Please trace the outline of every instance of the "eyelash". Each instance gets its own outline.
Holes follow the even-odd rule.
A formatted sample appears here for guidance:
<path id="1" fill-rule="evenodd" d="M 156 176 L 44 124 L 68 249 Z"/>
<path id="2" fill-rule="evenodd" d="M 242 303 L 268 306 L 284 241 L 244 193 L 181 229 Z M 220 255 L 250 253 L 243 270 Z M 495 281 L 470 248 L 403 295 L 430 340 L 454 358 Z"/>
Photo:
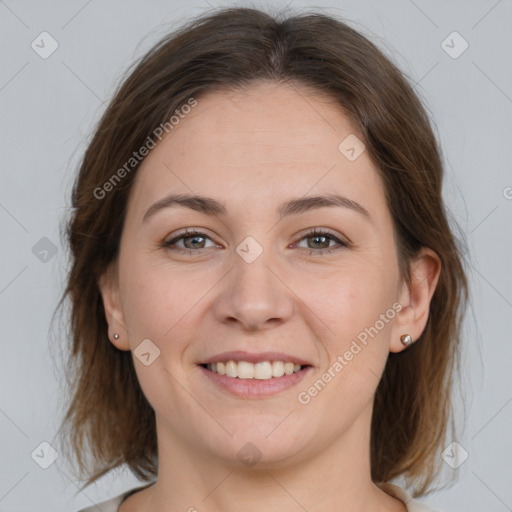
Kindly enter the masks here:
<path id="1" fill-rule="evenodd" d="M 338 243 L 339 247 L 334 247 L 322 249 L 308 249 L 310 250 L 309 254 L 321 256 L 335 252 L 343 248 L 350 247 L 348 243 L 341 240 L 328 231 L 324 231 L 314 228 L 304 234 L 299 241 L 299 242 L 306 238 L 315 237 L 326 237 Z M 162 242 L 161 247 L 163 248 L 185 254 L 191 255 L 198 252 L 200 249 L 195 250 L 170 247 L 180 240 L 197 236 L 203 237 L 212 240 L 205 233 L 192 229 L 186 229 L 171 240 Z"/>

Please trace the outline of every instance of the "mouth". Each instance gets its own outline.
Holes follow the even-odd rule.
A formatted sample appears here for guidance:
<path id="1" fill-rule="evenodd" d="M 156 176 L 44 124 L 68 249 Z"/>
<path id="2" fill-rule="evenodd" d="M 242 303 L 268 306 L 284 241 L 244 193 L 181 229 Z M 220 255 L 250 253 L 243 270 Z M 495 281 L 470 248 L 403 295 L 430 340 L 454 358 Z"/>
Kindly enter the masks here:
<path id="1" fill-rule="evenodd" d="M 211 362 L 198 364 L 198 368 L 208 381 L 223 392 L 239 398 L 250 399 L 259 399 L 278 394 L 295 386 L 309 373 L 314 370 L 311 364 L 300 364 L 295 361 L 269 360 L 253 362 L 242 360 L 229 359 L 224 361 Z"/>
<path id="2" fill-rule="evenodd" d="M 263 361 L 255 363 L 243 360 L 239 361 L 231 360 L 223 362 L 199 364 L 201 367 L 213 373 L 233 379 L 250 380 L 264 380 L 277 379 L 297 373 L 307 368 L 311 367 L 311 365 L 305 365 L 297 364 L 291 361 Z"/>

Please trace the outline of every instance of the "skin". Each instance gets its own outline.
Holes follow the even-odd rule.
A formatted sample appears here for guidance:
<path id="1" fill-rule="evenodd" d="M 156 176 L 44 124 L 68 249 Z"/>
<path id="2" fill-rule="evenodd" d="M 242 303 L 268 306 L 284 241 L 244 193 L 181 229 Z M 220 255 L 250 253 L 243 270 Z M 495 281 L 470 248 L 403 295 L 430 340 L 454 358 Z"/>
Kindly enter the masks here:
<path id="1" fill-rule="evenodd" d="M 400 279 L 392 220 L 385 198 L 383 185 L 367 151 L 351 162 L 338 149 L 339 143 L 355 130 L 330 99 L 299 86 L 260 83 L 242 91 L 206 94 L 189 114 L 144 160 L 131 190 L 118 260 L 99 280 L 112 343 L 121 350 L 134 350 L 146 338 L 160 348 L 160 356 L 148 367 L 133 357 L 139 382 L 156 415 L 159 461 L 157 484 L 132 495 L 120 506 L 120 512 L 167 511 L 196 509 L 209 512 L 297 511 L 394 512 L 406 510 L 404 503 L 378 488 L 371 480 L 369 448 L 373 397 L 389 353 L 405 349 L 399 337 L 406 333 L 417 339 L 425 328 L 429 305 L 441 270 L 438 256 L 425 248 L 411 264 L 412 282 L 408 285 Z M 225 350 L 282 351 L 304 358 L 315 367 L 300 384 L 267 399 L 241 399 L 217 388 L 198 370 L 197 363 Z M 368 343 L 306 406 L 298 402 L 297 393 L 306 390 L 348 350 L 359 333 L 371 326 L 397 302 L 403 307 Z M 338 193 L 364 206 L 372 220 L 347 207 L 323 207 L 279 220 L 277 207 L 290 198 Z M 143 222 L 143 215 L 152 204 L 170 194 L 200 194 L 225 203 L 228 215 L 210 215 L 179 207 L 163 208 Z M 174 247 L 191 249 L 192 254 L 181 254 L 161 245 L 185 228 L 197 228 L 208 237 L 177 241 Z M 238 255 L 235 248 L 250 235 L 264 248 L 262 254 L 250 264 Z M 236 454 L 249 441 L 263 454 L 251 469 L 241 464 Z M 335 240 L 303 235 L 310 228 L 324 228 L 350 246 L 339 246 Z M 326 247 L 340 249 L 322 255 Z"/>

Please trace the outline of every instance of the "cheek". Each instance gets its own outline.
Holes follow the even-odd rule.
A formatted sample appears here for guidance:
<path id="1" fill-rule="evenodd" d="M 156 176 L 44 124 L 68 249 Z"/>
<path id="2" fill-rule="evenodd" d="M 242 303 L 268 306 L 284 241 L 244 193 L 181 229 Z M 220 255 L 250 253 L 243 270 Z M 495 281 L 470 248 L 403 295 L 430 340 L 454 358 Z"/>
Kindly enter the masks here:
<path id="1" fill-rule="evenodd" d="M 329 277 L 325 277 L 312 283 L 299 294 L 303 297 L 308 297 L 308 304 L 328 326 L 331 326 L 331 335 L 336 338 L 346 339 L 347 335 L 355 336 L 366 328 L 372 325 L 391 307 L 396 296 L 395 291 L 396 286 L 392 277 L 392 271 L 387 274 L 369 266 L 357 268 L 353 267 L 338 270 Z"/>
<path id="2" fill-rule="evenodd" d="M 337 272 L 335 278 L 324 280 L 313 287 L 309 287 L 309 300 L 307 304 L 316 315 L 316 329 L 322 331 L 320 348 L 326 352 L 328 369 L 338 376 L 333 388 L 342 387 L 344 394 L 348 390 L 362 390 L 366 388 L 373 393 L 373 386 L 378 384 L 376 376 L 380 376 L 389 353 L 389 338 L 396 312 L 393 306 L 396 298 L 393 272 L 386 273 L 380 272 L 378 266 L 365 266 L 358 269 L 352 268 Z M 298 294 L 305 297 L 305 289 Z M 369 379 L 373 372 L 375 378 Z M 334 367 L 336 360 L 339 364 Z"/>
<path id="3" fill-rule="evenodd" d="M 149 338 L 163 351 L 167 351 L 171 346 L 173 351 L 179 348 L 177 344 L 182 337 L 174 336 L 178 331 L 183 335 L 183 330 L 187 328 L 187 315 L 197 303 L 201 296 L 200 289 L 195 289 L 202 285 L 196 280 L 189 280 L 183 274 L 147 261 L 142 257 L 126 259 L 122 272 L 121 289 L 123 309 L 131 346 L 137 345 L 142 339 Z M 173 343 L 169 343 L 170 339 L 174 339 Z"/>
<path id="4" fill-rule="evenodd" d="M 153 408 L 158 411 L 166 410 L 169 414 L 180 409 L 187 400 L 181 394 L 178 382 L 182 380 L 183 374 L 182 364 L 188 341 L 193 338 L 194 332 L 193 322 L 191 318 L 194 308 L 202 294 L 193 287 L 200 283 L 188 287 L 183 275 L 155 265 L 141 257 L 125 258 L 120 270 L 122 303 L 124 316 L 138 380 L 146 398 Z M 143 352 L 141 342 L 148 339 L 153 343 L 146 343 L 144 352 L 150 352 L 150 362 L 147 366 L 142 359 L 138 360 L 138 354 Z M 162 388 L 175 391 L 162 394 Z"/>
<path id="5" fill-rule="evenodd" d="M 313 309 L 319 318 L 315 322 L 317 332 L 322 332 L 319 348 L 326 356 L 320 372 L 300 390 L 302 394 L 297 397 L 301 404 L 308 404 L 317 415 L 330 418 L 326 427 L 326 436 L 336 436 L 343 429 L 350 425 L 362 411 L 373 399 L 389 354 L 389 337 L 393 320 L 395 316 L 393 287 L 385 283 L 384 277 L 379 277 L 368 272 L 359 274 L 351 272 L 329 285 L 319 286 L 312 299 Z"/>

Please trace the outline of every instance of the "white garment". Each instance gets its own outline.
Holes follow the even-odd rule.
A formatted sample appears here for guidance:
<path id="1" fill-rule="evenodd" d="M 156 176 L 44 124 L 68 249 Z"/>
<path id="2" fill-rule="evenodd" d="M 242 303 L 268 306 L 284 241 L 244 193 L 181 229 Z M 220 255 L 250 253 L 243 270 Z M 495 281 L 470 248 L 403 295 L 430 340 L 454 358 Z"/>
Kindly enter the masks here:
<path id="1" fill-rule="evenodd" d="M 414 499 L 413 499 L 407 491 L 396 485 L 388 483 L 385 483 L 378 486 L 388 494 L 402 501 L 406 506 L 408 512 L 439 512 Z M 153 485 L 154 481 L 149 484 L 135 488 L 125 492 L 111 499 L 95 505 L 82 509 L 77 512 L 98 512 L 98 510 L 102 512 L 118 512 L 119 507 L 123 501 L 136 492 L 152 485 Z"/>

